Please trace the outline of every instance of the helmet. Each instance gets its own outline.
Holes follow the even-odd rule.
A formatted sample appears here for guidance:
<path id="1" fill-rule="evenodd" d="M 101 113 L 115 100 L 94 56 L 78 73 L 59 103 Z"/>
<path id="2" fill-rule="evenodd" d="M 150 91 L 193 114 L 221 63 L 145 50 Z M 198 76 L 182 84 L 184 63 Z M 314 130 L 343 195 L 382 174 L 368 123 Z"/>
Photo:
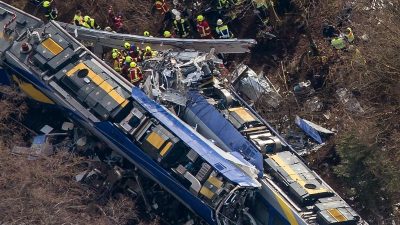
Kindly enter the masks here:
<path id="1" fill-rule="evenodd" d="M 126 64 L 127 63 L 131 63 L 132 61 L 132 57 L 131 56 L 127 56 L 125 59 Z"/>
<path id="2" fill-rule="evenodd" d="M 146 46 L 145 51 L 148 52 L 152 51 L 151 47 L 150 46 Z"/>
<path id="3" fill-rule="evenodd" d="M 131 47 L 130 43 L 129 42 L 125 42 L 124 45 L 125 50 L 126 49 L 130 49 Z"/>
<path id="4" fill-rule="evenodd" d="M 164 34 L 163 34 L 165 38 L 167 38 L 171 37 L 171 35 L 170 31 L 164 31 Z"/>
<path id="5" fill-rule="evenodd" d="M 41 4 L 44 5 L 42 6 L 46 8 L 50 6 L 51 2 L 49 1 L 45 1 Z"/>
<path id="6" fill-rule="evenodd" d="M 175 19 L 179 21 L 180 19 L 181 21 L 181 19 L 180 15 L 176 15 Z"/>
<path id="7" fill-rule="evenodd" d="M 349 27 L 345 30 L 349 33 L 353 32 L 351 31 L 353 30 Z"/>
<path id="8" fill-rule="evenodd" d="M 117 52 L 113 52 L 112 54 L 112 58 L 115 59 L 118 57 L 118 53 Z"/>
<path id="9" fill-rule="evenodd" d="M 111 32 L 112 32 L 112 28 L 108 26 L 104 28 L 104 31 Z"/>
<path id="10" fill-rule="evenodd" d="M 136 62 L 131 62 L 130 65 L 131 68 L 133 68 L 137 66 Z"/>
<path id="11" fill-rule="evenodd" d="M 143 33 L 145 37 L 149 37 L 150 35 L 151 34 L 147 31 L 143 31 L 145 32 Z"/>
<path id="12" fill-rule="evenodd" d="M 202 22 L 204 20 L 204 16 L 202 15 L 198 15 L 197 17 L 197 21 L 200 22 Z"/>
<path id="13" fill-rule="evenodd" d="M 87 22 L 90 20 L 90 16 L 84 16 L 84 21 Z"/>
<path id="14" fill-rule="evenodd" d="M 119 52 L 118 49 L 114 49 L 116 48 L 112 49 L 112 53 L 118 53 Z"/>
<path id="15" fill-rule="evenodd" d="M 220 19 L 217 20 L 217 25 L 219 25 L 219 26 L 223 24 L 223 21 Z"/>

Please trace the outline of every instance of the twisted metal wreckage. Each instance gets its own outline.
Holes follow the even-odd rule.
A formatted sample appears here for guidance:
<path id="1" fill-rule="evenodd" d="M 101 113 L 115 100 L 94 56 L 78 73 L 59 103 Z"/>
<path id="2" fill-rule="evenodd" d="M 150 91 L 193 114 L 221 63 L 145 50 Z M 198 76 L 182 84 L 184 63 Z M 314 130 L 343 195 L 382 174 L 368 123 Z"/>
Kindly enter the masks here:
<path id="1" fill-rule="evenodd" d="M 274 105 L 278 96 L 269 85 L 246 66 L 240 67 L 230 75 L 215 54 L 220 53 L 245 53 L 251 45 L 255 44 L 254 40 L 192 40 L 148 38 L 86 29 L 52 21 L 46 24 L 40 20 L 0 1 L 0 25 L 4 28 L 0 34 L 0 76 L 2 83 L 7 84 L 17 80 L 20 88 L 37 101 L 58 106 L 76 125 L 84 128 L 114 150 L 103 158 L 119 158 L 124 160 L 114 160 L 113 169 L 106 177 L 108 187 L 118 184 L 120 188 L 141 195 L 149 210 L 156 210 L 157 201 L 160 205 L 165 194 L 158 194 L 143 181 L 144 177 L 156 183 L 196 215 L 174 223 L 198 224 L 307 225 L 315 224 L 328 225 L 346 225 L 367 224 L 341 197 L 304 163 L 302 159 L 268 123 L 247 103 L 266 91 L 270 92 L 268 103 Z M 142 63 L 146 79 L 142 88 L 135 87 L 114 71 L 94 54 L 85 48 L 76 38 L 93 42 L 96 54 L 102 53 L 102 47 L 119 47 L 126 41 L 134 41 L 142 45 L 146 42 L 159 51 L 158 56 Z M 84 174 L 81 179 L 97 172 Z"/>

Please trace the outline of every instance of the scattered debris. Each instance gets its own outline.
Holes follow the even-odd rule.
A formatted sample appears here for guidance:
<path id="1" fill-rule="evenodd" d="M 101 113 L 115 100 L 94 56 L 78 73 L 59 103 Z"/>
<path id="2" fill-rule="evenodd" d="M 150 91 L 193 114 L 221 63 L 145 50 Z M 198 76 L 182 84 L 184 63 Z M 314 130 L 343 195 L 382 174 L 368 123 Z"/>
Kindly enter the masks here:
<path id="1" fill-rule="evenodd" d="M 29 160 L 34 160 L 40 157 L 53 155 L 52 154 L 54 153 L 54 148 L 52 144 L 51 144 L 48 136 L 44 135 L 38 135 L 34 137 L 32 144 L 30 147 L 26 147 L 14 146 L 11 152 L 14 154 L 19 155 L 27 155 Z"/>
<path id="2" fill-rule="evenodd" d="M 336 91 L 336 93 L 341 103 L 345 106 L 348 111 L 355 113 L 361 114 L 365 112 L 358 101 L 348 89 L 344 88 L 341 88 Z"/>
<path id="3" fill-rule="evenodd" d="M 309 136 L 315 141 L 319 144 L 323 144 L 324 142 L 324 138 L 326 137 L 334 134 L 335 133 L 314 123 L 310 121 L 303 119 L 298 116 L 296 116 L 295 121 L 296 125 L 297 125 Z M 317 147 L 313 146 L 314 150 L 320 147 Z"/>

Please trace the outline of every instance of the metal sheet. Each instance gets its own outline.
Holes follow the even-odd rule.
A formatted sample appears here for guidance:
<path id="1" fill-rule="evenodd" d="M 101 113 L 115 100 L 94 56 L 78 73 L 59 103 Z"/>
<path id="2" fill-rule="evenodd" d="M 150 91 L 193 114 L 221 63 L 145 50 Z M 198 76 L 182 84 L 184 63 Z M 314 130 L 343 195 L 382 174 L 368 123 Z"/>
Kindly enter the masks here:
<path id="1" fill-rule="evenodd" d="M 133 86 L 132 93 L 132 97 L 153 116 L 157 119 L 173 133 L 201 156 L 205 160 L 209 163 L 219 172 L 228 179 L 237 184 L 244 186 L 259 187 L 260 185 L 257 181 L 245 173 L 232 163 L 232 160 L 236 160 L 237 165 L 242 163 L 233 157 L 229 161 L 226 157 L 228 156 L 223 154 L 224 152 L 216 146 L 214 146 L 207 140 L 198 134 L 191 128 L 185 124 L 163 107 L 147 97 L 139 88 Z"/>

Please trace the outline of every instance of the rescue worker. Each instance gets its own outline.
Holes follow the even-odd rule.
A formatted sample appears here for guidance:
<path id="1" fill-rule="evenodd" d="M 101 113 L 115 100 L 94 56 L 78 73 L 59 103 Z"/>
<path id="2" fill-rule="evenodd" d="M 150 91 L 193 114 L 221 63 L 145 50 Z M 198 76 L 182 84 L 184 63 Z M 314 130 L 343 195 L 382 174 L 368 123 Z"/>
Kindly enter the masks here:
<path id="1" fill-rule="evenodd" d="M 351 28 L 349 26 L 346 30 L 345 35 L 346 38 L 349 43 L 352 43 L 353 42 L 355 38 Z"/>
<path id="2" fill-rule="evenodd" d="M 132 57 L 128 56 L 126 56 L 123 64 L 121 69 L 121 73 L 124 77 L 128 77 L 127 76 L 129 73 L 130 64 L 133 60 Z"/>
<path id="3" fill-rule="evenodd" d="M 153 57 L 153 53 L 151 48 L 150 46 L 146 46 L 145 51 L 143 53 L 143 57 L 142 55 L 143 60 L 149 59 Z"/>
<path id="4" fill-rule="evenodd" d="M 77 26 L 82 26 L 83 23 L 83 19 L 82 14 L 80 10 L 77 10 L 74 16 L 73 21 L 72 23 Z"/>
<path id="5" fill-rule="evenodd" d="M 130 64 L 129 73 L 129 80 L 133 85 L 138 86 L 142 80 L 143 78 L 143 77 L 142 73 L 140 69 L 135 62 L 131 62 Z"/>
<path id="6" fill-rule="evenodd" d="M 168 14 L 166 13 L 169 12 L 169 8 L 168 5 L 167 5 L 165 0 L 155 0 L 154 8 L 155 7 L 161 14 L 162 15 Z"/>
<path id="7" fill-rule="evenodd" d="M 113 68 L 116 72 L 120 73 L 122 69 L 123 61 L 123 57 L 116 52 L 113 52 L 112 54 L 113 64 Z"/>
<path id="8" fill-rule="evenodd" d="M 98 26 L 94 19 L 89 16 L 84 16 L 84 21 L 87 25 L 86 24 L 86 28 L 88 24 L 89 26 L 89 28 L 94 29 L 101 29 L 99 25 Z"/>
<path id="9" fill-rule="evenodd" d="M 344 40 L 342 37 L 335 37 L 331 40 L 331 44 L 334 48 L 338 50 L 345 49 L 346 47 Z"/>
<path id="10" fill-rule="evenodd" d="M 170 31 L 164 31 L 163 35 L 165 39 L 166 38 L 172 38 L 172 35 Z"/>
<path id="11" fill-rule="evenodd" d="M 144 31 L 143 36 L 146 37 L 151 37 L 150 34 L 150 32 L 148 31 Z"/>
<path id="12" fill-rule="evenodd" d="M 109 21 L 109 22 L 113 22 L 112 23 L 111 27 L 116 31 L 118 32 L 122 31 L 123 26 L 123 22 L 122 17 L 121 15 L 116 15 L 114 14 L 112 6 L 110 6 L 108 11 Z"/>
<path id="13" fill-rule="evenodd" d="M 228 0 L 216 0 L 216 8 L 219 10 L 227 10 L 230 6 L 231 2 Z"/>
<path id="14" fill-rule="evenodd" d="M 112 48 L 112 53 L 117 53 L 118 57 L 123 57 L 123 56 L 122 52 L 115 48 L 113 50 Z"/>
<path id="15" fill-rule="evenodd" d="M 217 33 L 219 38 L 222 39 L 228 39 L 233 37 L 233 36 L 229 29 L 227 25 L 225 25 L 221 19 L 218 19 L 217 22 L 216 33 Z"/>
<path id="16" fill-rule="evenodd" d="M 176 15 L 175 19 L 173 22 L 173 26 L 176 34 L 181 38 L 185 38 L 189 37 L 190 33 L 190 25 L 189 21 L 183 18 L 182 18 L 178 15 Z"/>
<path id="17" fill-rule="evenodd" d="M 160 12 L 161 15 L 164 16 L 163 20 L 163 25 L 159 31 L 160 34 L 162 34 L 162 31 L 166 29 L 168 26 L 169 28 L 173 19 L 173 14 L 169 8 L 165 0 L 155 0 L 155 2 L 152 9 L 152 13 L 154 13 L 155 9 Z"/>
<path id="18" fill-rule="evenodd" d="M 42 6 L 44 10 L 45 16 L 48 20 L 52 20 L 56 19 L 58 15 L 58 11 L 52 4 L 53 1 L 43 1 L 42 4 Z"/>
<path id="19" fill-rule="evenodd" d="M 124 45 L 124 49 L 125 49 L 124 53 L 127 57 L 128 56 L 132 57 L 132 60 L 137 62 L 142 60 L 140 59 L 141 53 L 140 49 L 133 44 L 128 43 L 130 42 L 125 42 Z"/>
<path id="20" fill-rule="evenodd" d="M 205 20 L 203 15 L 198 15 L 197 18 L 197 30 L 201 38 L 206 39 L 210 39 L 214 38 L 212 36 L 210 27 L 207 21 Z"/>

